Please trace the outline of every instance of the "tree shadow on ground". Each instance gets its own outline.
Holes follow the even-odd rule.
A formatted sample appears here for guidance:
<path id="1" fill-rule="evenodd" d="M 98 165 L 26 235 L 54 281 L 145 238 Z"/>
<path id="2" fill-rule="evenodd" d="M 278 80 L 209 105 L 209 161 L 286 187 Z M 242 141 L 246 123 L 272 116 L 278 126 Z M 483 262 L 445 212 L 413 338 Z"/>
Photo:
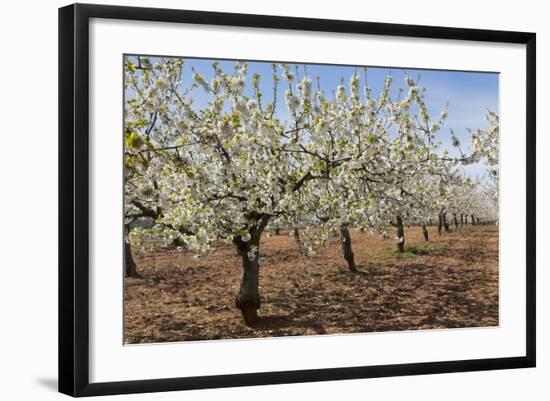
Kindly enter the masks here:
<path id="1" fill-rule="evenodd" d="M 266 330 L 270 330 L 274 332 L 274 334 L 278 333 L 281 329 L 290 328 L 297 328 L 310 329 L 317 334 L 325 334 L 326 332 L 324 326 L 314 319 L 306 319 L 300 318 L 295 312 L 287 315 L 274 315 L 260 316 L 258 320 L 253 327 L 255 329 Z"/>

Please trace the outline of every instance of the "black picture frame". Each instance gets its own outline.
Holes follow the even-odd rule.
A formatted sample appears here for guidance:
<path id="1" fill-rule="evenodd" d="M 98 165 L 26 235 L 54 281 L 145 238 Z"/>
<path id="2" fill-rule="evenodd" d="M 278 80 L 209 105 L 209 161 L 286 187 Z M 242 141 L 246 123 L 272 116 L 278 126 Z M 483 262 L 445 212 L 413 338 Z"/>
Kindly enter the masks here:
<path id="1" fill-rule="evenodd" d="M 536 34 L 532 33 L 349 21 L 163 9 L 79 4 L 59 8 L 59 391 L 72 396 L 86 396 L 228 387 L 351 379 L 534 367 L 536 362 L 535 270 L 536 218 L 535 158 L 536 128 Z M 222 375 L 95 383 L 89 382 L 89 221 L 89 130 L 89 70 L 89 22 L 91 18 L 150 21 L 329 32 L 524 44 L 526 48 L 526 131 L 527 135 L 526 220 L 526 352 L 524 356 L 516 357 L 388 365 Z"/>

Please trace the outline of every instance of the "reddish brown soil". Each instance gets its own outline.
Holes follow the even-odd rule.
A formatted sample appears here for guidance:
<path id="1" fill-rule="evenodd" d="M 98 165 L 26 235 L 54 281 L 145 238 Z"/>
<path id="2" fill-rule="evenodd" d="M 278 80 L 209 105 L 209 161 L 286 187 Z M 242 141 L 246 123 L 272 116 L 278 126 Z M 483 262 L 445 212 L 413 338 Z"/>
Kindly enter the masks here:
<path id="1" fill-rule="evenodd" d="M 125 278 L 125 342 L 131 343 L 170 342 L 174 341 L 384 331 L 491 326 L 498 326 L 498 228 L 494 226 L 467 227 L 463 231 L 439 235 L 430 227 L 432 249 L 425 255 L 412 255 L 406 259 L 398 259 L 393 251 L 395 246 L 391 240 L 384 240 L 377 236 L 352 232 L 352 243 L 356 262 L 363 272 L 351 273 L 347 269 L 339 241 L 334 241 L 308 259 L 301 258 L 291 236 L 283 235 L 263 239 L 261 253 L 268 257 L 261 269 L 260 285 L 262 304 L 257 325 L 252 328 L 244 325 L 240 312 L 234 305 L 240 278 L 240 259 L 231 245 L 223 245 L 212 253 L 197 260 L 192 259 L 190 253 L 164 249 L 153 253 L 134 255 L 142 279 Z M 426 246 L 419 228 L 406 229 L 407 245 Z"/>

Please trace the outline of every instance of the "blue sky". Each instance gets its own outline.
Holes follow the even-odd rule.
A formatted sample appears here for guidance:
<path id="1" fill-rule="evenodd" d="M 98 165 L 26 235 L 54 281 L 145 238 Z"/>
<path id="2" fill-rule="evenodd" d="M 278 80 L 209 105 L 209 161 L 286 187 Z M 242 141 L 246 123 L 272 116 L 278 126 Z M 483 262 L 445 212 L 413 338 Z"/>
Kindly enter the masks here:
<path id="1" fill-rule="evenodd" d="M 487 108 L 499 112 L 499 75 L 495 73 L 443 71 L 424 69 L 415 69 L 379 67 L 368 67 L 368 83 L 372 90 L 372 95 L 377 96 L 381 92 L 385 78 L 391 72 L 393 79 L 392 99 L 397 97 L 399 87 L 406 89 L 404 78 L 409 75 L 416 79 L 420 76 L 420 83 L 426 90 L 426 103 L 431 116 L 435 120 L 448 102 L 448 121 L 438 135 L 443 142 L 445 148 L 451 150 L 451 154 L 458 154 L 450 144 L 449 129 L 452 128 L 463 145 L 469 144 L 467 128 L 475 129 L 489 127 L 485 117 Z M 351 76 L 356 70 L 361 76 L 361 88 L 364 84 L 364 73 L 361 67 L 329 65 L 297 64 L 300 77 L 305 73 L 304 66 L 314 82 L 314 88 L 316 89 L 316 78 L 319 77 L 320 85 L 330 99 L 336 86 L 340 84 L 342 77 L 347 88 Z M 262 76 L 260 87 L 264 96 L 263 103 L 272 103 L 272 71 L 271 62 L 248 62 L 248 72 L 250 79 L 255 72 Z M 214 59 L 196 59 L 184 58 L 185 62 L 182 77 L 182 87 L 189 87 L 192 82 L 192 69 L 201 74 L 209 81 L 214 75 L 211 65 Z M 280 81 L 276 113 L 283 122 L 289 116 L 284 100 L 285 81 Z M 187 96 L 192 98 L 197 109 L 204 105 L 209 99 L 202 88 L 196 88 Z M 466 168 L 467 174 L 473 177 L 483 175 L 485 170 L 483 166 L 475 165 Z M 236 61 L 217 60 L 224 71 L 231 72 Z M 252 88 L 247 86 L 245 94 L 252 98 Z M 293 71 L 296 64 L 288 64 Z"/>

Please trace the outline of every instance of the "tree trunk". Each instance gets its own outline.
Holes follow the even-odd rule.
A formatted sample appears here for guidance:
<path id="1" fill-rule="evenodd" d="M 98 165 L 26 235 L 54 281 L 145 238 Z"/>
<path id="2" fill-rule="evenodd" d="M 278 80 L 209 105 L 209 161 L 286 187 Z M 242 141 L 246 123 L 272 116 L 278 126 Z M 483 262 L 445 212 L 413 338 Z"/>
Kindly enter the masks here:
<path id="1" fill-rule="evenodd" d="M 447 220 L 447 213 L 443 213 L 442 215 L 443 225 L 446 232 L 450 232 L 450 229 L 449 224 Z"/>
<path id="2" fill-rule="evenodd" d="M 275 228 L 275 233 L 276 235 L 280 235 L 280 228 L 277 224 Z"/>
<path id="3" fill-rule="evenodd" d="M 443 220 L 442 213 L 439 213 L 438 216 L 438 234 L 441 235 L 443 224 Z"/>
<path id="4" fill-rule="evenodd" d="M 131 247 L 130 243 L 124 241 L 125 253 L 124 257 L 125 271 L 126 277 L 138 278 L 142 277 L 138 274 L 136 265 L 132 255 Z"/>
<path id="5" fill-rule="evenodd" d="M 293 230 L 293 236 L 294 240 L 298 247 L 300 255 L 303 251 L 302 243 L 299 230 L 296 226 Z"/>
<path id="6" fill-rule="evenodd" d="M 473 225 L 477 225 L 476 223 L 476 219 L 474 215 L 472 213 L 471 218 L 471 224 Z"/>
<path id="7" fill-rule="evenodd" d="M 460 214 L 460 225 L 463 226 L 464 224 L 464 215 L 462 214 Z"/>
<path id="8" fill-rule="evenodd" d="M 259 237 L 256 241 L 245 243 L 240 240 L 236 242 L 237 249 L 242 259 L 242 274 L 239 292 L 236 299 L 236 307 L 241 310 L 242 315 L 246 325 L 251 327 L 257 320 L 257 311 L 260 307 L 259 282 Z M 252 246 L 258 247 L 254 255 L 249 256 Z"/>
<path id="9" fill-rule="evenodd" d="M 401 216 L 398 215 L 396 218 L 396 225 L 397 243 L 398 251 L 401 253 L 405 252 L 404 251 L 405 240 L 403 222 Z"/>
<path id="10" fill-rule="evenodd" d="M 343 253 L 344 257 L 348 264 L 349 270 L 353 272 L 358 272 L 354 261 L 354 254 L 352 250 L 351 240 L 349 232 L 347 225 L 342 225 L 340 229 L 342 248 Z"/>
<path id="11" fill-rule="evenodd" d="M 459 225 L 456 213 L 453 213 L 453 219 L 455 226 L 455 231 L 458 231 L 458 227 Z"/>
<path id="12" fill-rule="evenodd" d="M 423 235 L 426 242 L 430 241 L 429 240 L 429 235 L 426 225 L 426 223 L 423 223 L 422 226 Z"/>

